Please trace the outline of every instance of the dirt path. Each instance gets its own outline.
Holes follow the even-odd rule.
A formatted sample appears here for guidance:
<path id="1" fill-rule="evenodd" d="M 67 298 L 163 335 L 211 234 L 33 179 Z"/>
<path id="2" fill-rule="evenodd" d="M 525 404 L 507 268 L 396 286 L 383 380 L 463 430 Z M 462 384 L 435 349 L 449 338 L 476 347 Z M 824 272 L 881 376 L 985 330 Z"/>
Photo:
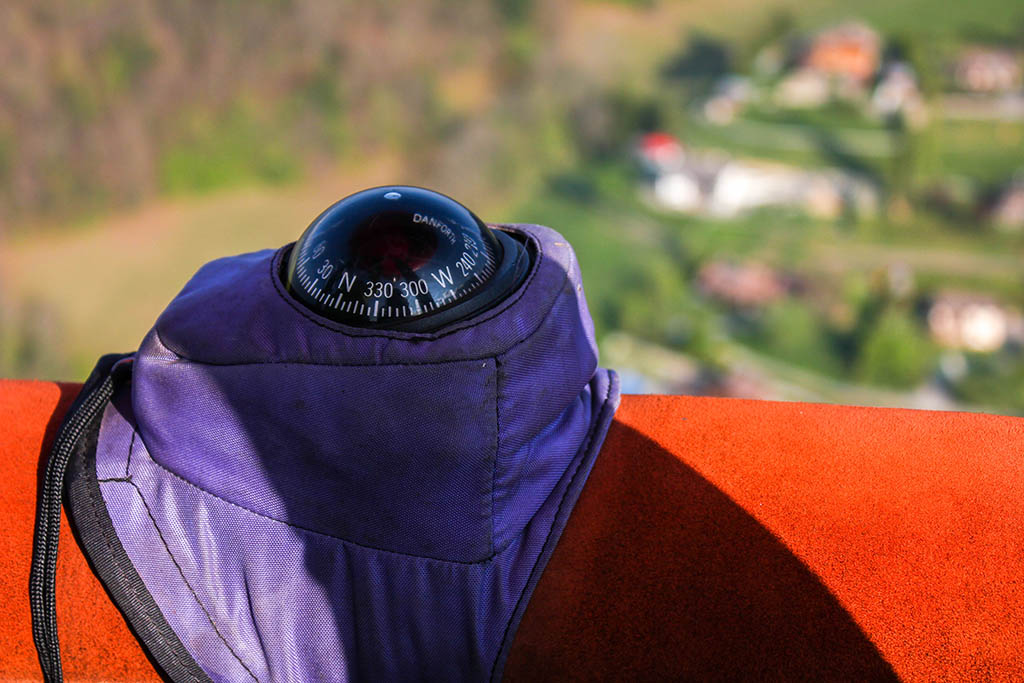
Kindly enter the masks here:
<path id="1" fill-rule="evenodd" d="M 917 247 L 894 246 L 877 244 L 827 244 L 818 244 L 814 249 L 815 258 L 810 260 L 835 270 L 845 270 L 877 267 L 888 264 L 905 264 L 916 270 L 939 272 L 953 276 L 988 278 L 1024 279 L 1024 254 L 1018 252 L 997 254 L 955 249 L 951 247 L 931 247 L 924 245 Z"/>

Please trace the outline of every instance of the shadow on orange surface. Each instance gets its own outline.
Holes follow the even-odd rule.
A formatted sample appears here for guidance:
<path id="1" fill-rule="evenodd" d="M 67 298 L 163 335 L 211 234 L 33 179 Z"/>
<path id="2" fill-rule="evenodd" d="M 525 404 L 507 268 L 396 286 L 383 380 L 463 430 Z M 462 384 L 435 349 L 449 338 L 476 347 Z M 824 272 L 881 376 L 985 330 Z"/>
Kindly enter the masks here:
<path id="1" fill-rule="evenodd" d="M 510 680 L 565 679 L 768 679 L 896 680 L 895 673 L 860 628 L 812 572 L 752 516 L 694 470 L 637 430 L 616 421 L 520 627 L 505 673 Z"/>

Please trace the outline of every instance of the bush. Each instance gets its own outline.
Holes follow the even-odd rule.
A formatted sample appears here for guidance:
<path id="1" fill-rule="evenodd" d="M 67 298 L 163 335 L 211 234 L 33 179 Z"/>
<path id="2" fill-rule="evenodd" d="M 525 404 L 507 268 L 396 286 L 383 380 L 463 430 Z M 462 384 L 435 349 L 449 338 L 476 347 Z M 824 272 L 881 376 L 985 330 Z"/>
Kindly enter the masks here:
<path id="1" fill-rule="evenodd" d="M 753 342 L 767 353 L 786 361 L 826 374 L 835 375 L 841 371 L 841 363 L 823 319 L 809 306 L 793 299 L 788 299 L 775 303 L 766 309 L 760 323 L 761 338 Z"/>
<path id="2" fill-rule="evenodd" d="M 857 379 L 864 382 L 900 388 L 911 388 L 923 382 L 933 369 L 937 353 L 935 347 L 923 334 L 907 313 L 891 308 L 881 315 L 865 337 L 859 351 L 856 367 Z"/>
<path id="3" fill-rule="evenodd" d="M 968 374 L 952 388 L 957 398 L 971 404 L 994 407 L 1024 416 L 1024 360 L 1019 353 L 1005 351 L 997 354 L 973 354 L 968 357 Z"/>

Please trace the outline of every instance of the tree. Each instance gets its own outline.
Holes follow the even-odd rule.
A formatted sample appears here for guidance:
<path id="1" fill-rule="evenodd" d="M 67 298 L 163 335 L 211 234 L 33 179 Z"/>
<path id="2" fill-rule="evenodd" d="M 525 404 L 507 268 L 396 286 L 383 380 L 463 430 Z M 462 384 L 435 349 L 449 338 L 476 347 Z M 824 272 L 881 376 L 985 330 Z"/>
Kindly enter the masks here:
<path id="1" fill-rule="evenodd" d="M 936 355 L 936 350 L 929 340 L 925 337 L 907 313 L 893 306 L 882 314 L 865 338 L 859 352 L 856 369 L 857 378 L 864 382 L 902 388 L 911 388 L 920 384 L 933 369 Z"/>

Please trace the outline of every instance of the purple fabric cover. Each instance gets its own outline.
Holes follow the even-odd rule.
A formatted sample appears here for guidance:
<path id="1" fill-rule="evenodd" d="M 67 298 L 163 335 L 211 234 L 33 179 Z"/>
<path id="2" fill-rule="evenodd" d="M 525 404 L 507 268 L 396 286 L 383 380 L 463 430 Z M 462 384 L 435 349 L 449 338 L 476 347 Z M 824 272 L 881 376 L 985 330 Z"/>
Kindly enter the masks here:
<path id="1" fill-rule="evenodd" d="M 197 662 L 216 680 L 479 680 L 498 677 L 521 614 L 589 472 L 619 399 L 615 374 L 597 367 L 597 352 L 574 253 L 562 237 L 541 225 L 503 226 L 529 237 L 537 254 L 526 284 L 496 308 L 431 334 L 375 331 L 344 326 L 313 314 L 288 296 L 277 274 L 287 248 L 221 259 L 203 266 L 160 317 L 135 357 L 131 389 L 116 397 L 104 416 L 96 458 L 100 486 L 120 541 L 168 622 Z"/>

